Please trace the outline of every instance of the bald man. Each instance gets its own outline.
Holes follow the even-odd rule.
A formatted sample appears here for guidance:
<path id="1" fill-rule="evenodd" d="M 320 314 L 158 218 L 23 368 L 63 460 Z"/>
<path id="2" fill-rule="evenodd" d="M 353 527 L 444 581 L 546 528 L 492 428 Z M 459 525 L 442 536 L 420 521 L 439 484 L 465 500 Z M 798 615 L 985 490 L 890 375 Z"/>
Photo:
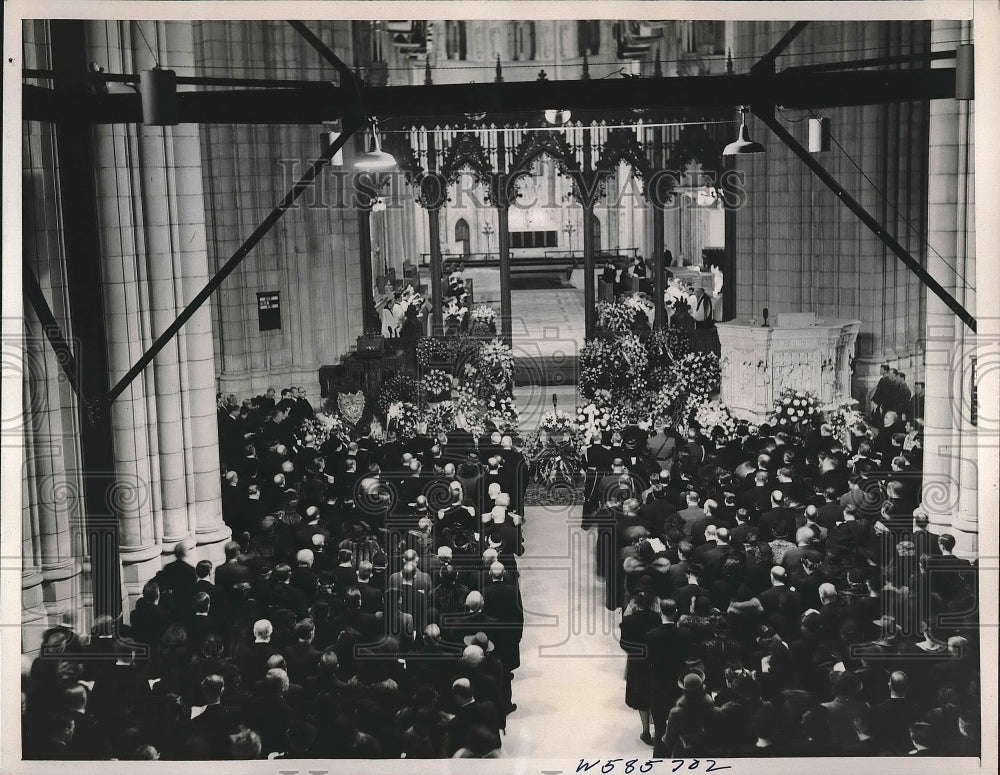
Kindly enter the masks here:
<path id="1" fill-rule="evenodd" d="M 444 617 L 442 624 L 443 638 L 449 646 L 457 648 L 465 648 L 464 638 L 477 632 L 482 631 L 488 634 L 492 640 L 498 623 L 495 619 L 487 614 L 484 609 L 485 603 L 483 595 L 478 591 L 469 591 L 465 601 L 465 613 Z"/>
<path id="2" fill-rule="evenodd" d="M 508 673 L 512 674 L 520 665 L 519 645 L 523 635 L 524 615 L 521 593 L 517 581 L 508 581 L 506 568 L 502 562 L 493 562 L 490 566 L 487 579 L 482 588 L 481 593 L 484 600 L 484 613 L 497 621 L 498 626 L 494 633 L 497 653 Z"/>

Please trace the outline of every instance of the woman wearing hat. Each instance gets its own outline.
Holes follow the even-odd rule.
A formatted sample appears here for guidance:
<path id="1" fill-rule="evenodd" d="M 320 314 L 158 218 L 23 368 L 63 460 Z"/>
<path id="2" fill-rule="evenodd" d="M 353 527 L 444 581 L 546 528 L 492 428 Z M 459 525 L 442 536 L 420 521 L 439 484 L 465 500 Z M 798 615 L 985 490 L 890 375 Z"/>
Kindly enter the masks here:
<path id="1" fill-rule="evenodd" d="M 628 656 L 626 667 L 626 686 L 625 701 L 627 706 L 638 711 L 642 726 L 641 740 L 648 745 L 653 745 L 653 739 L 650 732 L 649 687 L 650 678 L 648 664 L 645 651 L 646 635 L 662 621 L 658 612 L 654 611 L 654 597 L 652 589 L 652 580 L 647 576 L 639 581 L 637 591 L 633 601 L 634 610 L 623 618 L 621 624 L 620 646 Z"/>

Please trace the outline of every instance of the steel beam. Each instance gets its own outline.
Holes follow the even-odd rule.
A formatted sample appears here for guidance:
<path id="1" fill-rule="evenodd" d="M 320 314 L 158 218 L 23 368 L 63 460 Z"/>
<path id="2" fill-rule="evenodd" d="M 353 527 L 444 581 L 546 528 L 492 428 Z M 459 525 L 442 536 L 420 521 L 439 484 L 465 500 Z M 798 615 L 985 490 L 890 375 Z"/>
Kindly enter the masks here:
<path id="1" fill-rule="evenodd" d="M 386 120 L 431 117 L 438 121 L 453 119 L 465 122 L 468 113 L 509 114 L 546 110 L 554 104 L 582 112 L 682 108 L 730 108 L 736 105 L 773 104 L 788 108 L 824 108 L 955 97 L 955 68 L 839 72 L 803 72 L 792 69 L 775 74 L 756 74 L 570 81 L 544 81 L 377 87 L 360 87 L 364 113 Z M 330 84 L 311 87 L 178 92 L 178 118 L 181 123 L 319 124 L 341 118 L 357 108 L 359 97 L 352 88 Z M 69 99 L 41 87 L 24 85 L 24 119 L 53 121 L 53 116 L 68 115 L 93 123 L 139 123 L 143 119 L 139 94 L 90 95 Z"/>
<path id="2" fill-rule="evenodd" d="M 868 212 L 834 177 L 829 171 L 778 122 L 772 111 L 755 109 L 754 112 L 784 144 L 790 148 L 812 171 L 857 217 L 872 232 L 944 303 L 975 333 L 977 326 L 975 317 L 929 274 L 918 259 L 914 258 L 877 219 Z"/>
<path id="3" fill-rule="evenodd" d="M 323 168 L 354 134 L 358 126 L 344 126 L 344 132 L 331 144 L 324 151 L 254 231 L 185 308 L 178 317 L 155 341 L 136 363 L 108 393 L 107 402 L 113 402 L 144 369 L 199 308 L 248 255 L 251 251 L 282 217 L 304 191 L 312 185 Z"/>
<path id="4" fill-rule="evenodd" d="M 778 42 L 751 68 L 751 72 L 773 72 L 776 59 L 782 54 L 793 41 L 804 29 L 808 25 L 809 21 L 798 21 L 790 28 L 786 32 Z"/>
<path id="5" fill-rule="evenodd" d="M 57 358 L 59 364 L 72 388 L 77 395 L 78 401 L 82 402 L 84 398 L 80 393 L 76 360 L 71 347 L 63 335 L 32 269 L 25 263 L 22 269 L 22 274 L 25 293 Z"/>

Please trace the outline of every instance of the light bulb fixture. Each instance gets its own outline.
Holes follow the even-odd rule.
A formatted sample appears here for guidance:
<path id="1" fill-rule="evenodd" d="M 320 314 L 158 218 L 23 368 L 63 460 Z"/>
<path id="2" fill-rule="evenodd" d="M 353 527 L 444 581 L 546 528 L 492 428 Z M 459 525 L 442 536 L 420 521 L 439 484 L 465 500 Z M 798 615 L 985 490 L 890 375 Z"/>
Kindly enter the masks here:
<path id="1" fill-rule="evenodd" d="M 571 118 L 571 113 L 569 110 L 561 109 L 551 109 L 545 111 L 544 114 L 545 121 L 549 124 L 555 126 L 561 126 L 567 124 Z"/>
<path id="2" fill-rule="evenodd" d="M 392 155 L 382 151 L 376 118 L 371 120 L 372 149 L 359 155 L 354 164 L 355 169 L 366 171 L 387 171 L 396 168 L 396 161 Z"/>
<path id="3" fill-rule="evenodd" d="M 831 150 L 831 133 L 830 128 L 831 122 L 828 117 L 814 117 L 809 119 L 808 127 L 809 133 L 809 141 L 808 150 L 812 153 L 826 152 Z"/>
<path id="4" fill-rule="evenodd" d="M 746 114 L 750 111 L 745 107 L 741 107 L 741 124 L 738 139 L 724 147 L 722 154 L 723 156 L 756 154 L 762 154 L 767 152 L 763 145 L 750 139 L 746 123 Z"/>

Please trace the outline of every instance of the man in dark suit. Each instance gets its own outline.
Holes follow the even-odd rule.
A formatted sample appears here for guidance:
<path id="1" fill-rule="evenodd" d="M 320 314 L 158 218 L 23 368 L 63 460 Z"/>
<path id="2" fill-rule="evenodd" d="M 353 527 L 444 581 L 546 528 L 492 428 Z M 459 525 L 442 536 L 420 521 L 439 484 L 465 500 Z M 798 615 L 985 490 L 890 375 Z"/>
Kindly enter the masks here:
<path id="1" fill-rule="evenodd" d="M 501 457 L 502 463 L 501 472 L 503 476 L 503 489 L 511 498 L 511 510 L 518 514 L 523 514 L 525 494 L 529 483 L 529 473 L 527 461 L 523 455 L 514 448 L 512 438 L 506 435 L 501 438 L 501 448 L 497 454 Z"/>
<path id="2" fill-rule="evenodd" d="M 485 602 L 482 594 L 478 591 L 472 591 L 466 596 L 464 613 L 442 617 L 441 624 L 444 644 L 459 648 L 463 646 L 465 637 L 481 631 L 485 633 L 493 639 L 497 624 L 496 620 L 486 614 L 484 608 Z"/>
<path id="3" fill-rule="evenodd" d="M 488 580 L 484 585 L 481 591 L 484 602 L 484 613 L 489 617 L 496 620 L 497 626 L 494 632 L 497 653 L 509 675 L 520 666 L 519 645 L 523 635 L 524 615 L 521 594 L 518 583 L 507 581 L 505 566 L 499 562 L 494 562 L 490 567 Z"/>
<path id="4" fill-rule="evenodd" d="M 771 587 L 757 596 L 766 614 L 770 615 L 789 610 L 793 608 L 797 610 L 801 605 L 799 596 L 786 585 L 786 579 L 787 575 L 785 569 L 780 566 L 774 566 L 770 572 Z"/>
<path id="5" fill-rule="evenodd" d="M 701 522 L 705 516 L 705 511 L 703 507 L 699 505 L 700 501 L 700 495 L 696 492 L 692 491 L 687 493 L 686 498 L 686 507 L 677 512 L 677 516 L 681 523 L 678 525 L 686 537 L 694 542 L 692 537 L 695 524 Z"/>
<path id="6" fill-rule="evenodd" d="M 497 505 L 490 511 L 488 520 L 484 518 L 484 523 L 481 529 L 483 536 L 484 545 L 490 539 L 498 543 L 497 552 L 502 557 L 506 556 L 510 557 L 521 556 L 524 552 L 524 545 L 519 515 L 512 515 L 508 512 L 506 507 L 509 503 L 509 497 L 505 494 L 501 494 L 497 500 Z"/>
<path id="7" fill-rule="evenodd" d="M 928 530 L 929 524 L 929 518 L 927 514 L 922 511 L 917 511 L 913 517 L 913 528 L 911 539 L 915 544 L 917 552 L 917 556 L 926 555 L 937 556 L 941 554 L 941 550 L 938 543 L 939 535 Z"/>
<path id="8" fill-rule="evenodd" d="M 263 619 L 256 621 L 253 627 L 254 641 L 246 647 L 239 659 L 239 665 L 245 682 L 252 683 L 262 679 L 265 673 L 268 659 L 275 654 L 282 654 L 282 650 L 278 645 L 271 642 L 273 627 L 269 620 Z"/>
<path id="9" fill-rule="evenodd" d="M 193 652 L 199 652 L 204 641 L 212 634 L 220 634 L 224 629 L 219 619 L 211 610 L 212 604 L 210 596 L 205 592 L 197 592 L 193 598 L 192 607 L 192 614 L 187 623 L 188 639 Z"/>
<path id="10" fill-rule="evenodd" d="M 872 413 L 874 417 L 880 417 L 885 412 L 892 400 L 893 391 L 892 382 L 892 378 L 890 374 L 890 368 L 888 364 L 882 364 L 880 368 L 880 377 L 871 397 Z"/>
<path id="11" fill-rule="evenodd" d="M 365 560 L 358 563 L 356 586 L 361 596 L 361 609 L 363 613 L 374 615 L 383 610 L 384 593 L 380 588 L 372 583 L 373 564 L 369 561 Z"/>
<path id="12" fill-rule="evenodd" d="M 241 583 L 250 583 L 252 578 L 251 570 L 239 561 L 240 545 L 234 541 L 228 541 L 224 548 L 226 561 L 215 569 L 215 577 L 216 585 L 228 597 L 232 595 L 234 586 Z"/>
<path id="13" fill-rule="evenodd" d="M 664 483 L 663 478 L 669 478 L 669 474 L 653 472 L 650 476 L 650 487 L 642 493 L 642 505 L 638 514 L 649 525 L 651 534 L 655 536 L 662 536 L 665 531 L 668 517 L 677 510 L 678 502 L 674 493 Z"/>
<path id="14" fill-rule="evenodd" d="M 197 575 L 194 567 L 187 562 L 188 550 L 182 541 L 174 545 L 173 555 L 175 559 L 171 562 L 164 565 L 155 578 L 160 588 L 163 603 L 174 612 L 176 616 L 185 616 L 189 610 L 196 590 Z"/>
<path id="15" fill-rule="evenodd" d="M 226 759 L 230 757 L 230 745 L 229 734 L 240 720 L 231 707 L 222 703 L 222 697 L 225 690 L 225 682 L 222 676 L 212 673 L 201 680 L 201 692 L 206 704 L 192 709 L 196 714 L 190 723 L 193 734 L 203 739 L 207 744 L 212 759 Z"/>
<path id="16" fill-rule="evenodd" d="M 109 731 L 95 719 L 92 713 L 88 712 L 87 706 L 89 697 L 87 687 L 79 682 L 65 689 L 65 699 L 67 712 L 75 723 L 75 729 L 71 740 L 66 749 L 66 758 L 74 760 L 88 760 L 109 759 L 113 755 L 110 743 Z"/>
<path id="17" fill-rule="evenodd" d="M 612 469 L 611 440 L 612 435 L 610 431 L 606 431 L 601 434 L 600 440 L 587 447 L 584 453 L 586 471 L 585 494 L 585 511 L 589 505 L 593 509 L 601 500 L 598 484 L 602 477 L 608 474 Z"/>
<path id="18" fill-rule="evenodd" d="M 449 723 L 446 734 L 444 756 L 451 758 L 461 749 L 481 748 L 485 747 L 489 750 L 499 749 L 501 745 L 499 730 L 504 726 L 503 715 L 492 701 L 477 701 L 473 695 L 472 684 L 468 678 L 459 678 L 452 684 L 452 693 L 456 710 L 454 716 Z M 489 742 L 485 744 L 479 744 L 476 737 L 484 732 Z"/>
<path id="19" fill-rule="evenodd" d="M 771 509 L 771 489 L 769 485 L 769 473 L 765 470 L 757 470 L 753 478 L 753 485 L 742 493 L 740 502 L 753 514 L 761 514 Z"/>
<path id="20" fill-rule="evenodd" d="M 764 541 L 770 541 L 779 536 L 789 539 L 795 528 L 795 522 L 796 510 L 785 507 L 785 497 L 781 490 L 775 489 L 771 494 L 771 509 L 763 513 L 758 524 L 760 539 Z"/>
<path id="21" fill-rule="evenodd" d="M 842 515 L 843 507 L 838 501 L 838 490 L 833 487 L 826 487 L 823 492 L 824 502 L 818 508 L 815 522 L 828 530 L 837 524 Z"/>
<path id="22" fill-rule="evenodd" d="M 307 679 L 313 676 L 318 672 L 321 653 L 313 644 L 315 636 L 315 625 L 311 619 L 307 618 L 298 622 L 295 627 L 295 635 L 298 641 L 286 647 L 285 654 L 288 673 L 290 681 L 300 685 L 305 683 Z"/>
<path id="23" fill-rule="evenodd" d="M 676 679 L 684 668 L 688 651 L 688 644 L 683 632 L 676 627 L 677 606 L 673 599 L 660 599 L 660 610 L 662 623 L 648 632 L 646 636 L 646 656 L 649 669 L 650 712 L 654 728 L 654 757 L 665 758 L 670 753 L 663 748 L 662 739 L 666 729 L 667 715 L 681 695 Z"/>

